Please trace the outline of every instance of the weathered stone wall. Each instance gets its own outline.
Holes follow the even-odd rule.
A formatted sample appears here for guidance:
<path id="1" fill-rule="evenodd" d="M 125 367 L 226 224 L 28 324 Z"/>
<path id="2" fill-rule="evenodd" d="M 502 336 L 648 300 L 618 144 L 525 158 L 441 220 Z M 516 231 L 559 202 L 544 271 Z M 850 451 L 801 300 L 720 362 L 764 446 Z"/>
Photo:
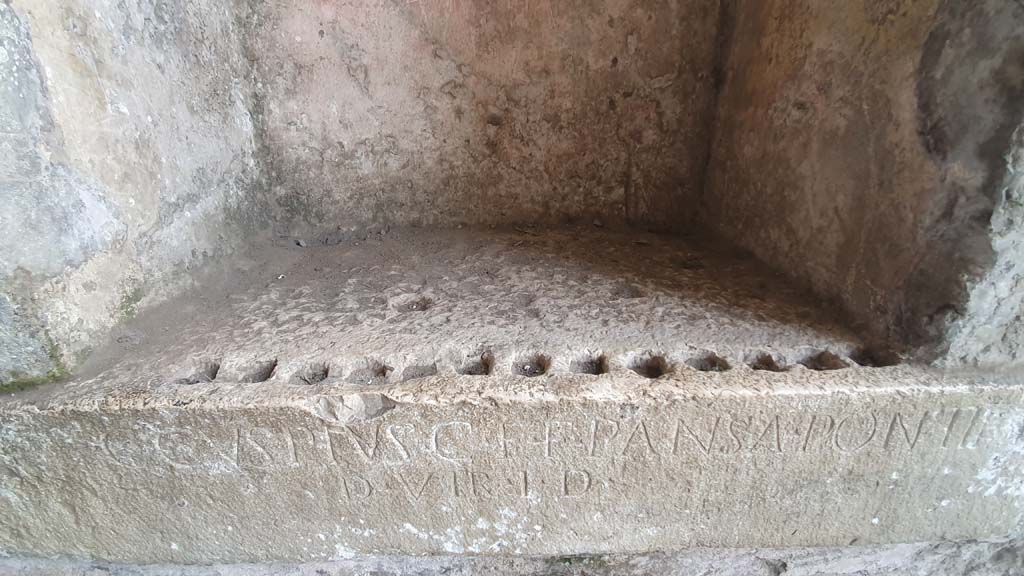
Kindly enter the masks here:
<path id="1" fill-rule="evenodd" d="M 95 561 L 11 558 L 0 560 L 0 574 L 14 576 L 29 574 L 53 574 L 63 576 L 306 576 L 400 576 L 444 574 L 450 576 L 502 575 L 507 576 L 644 576 L 661 575 L 684 576 L 905 576 L 909 574 L 937 576 L 1018 576 L 1024 572 L 1024 540 L 990 541 L 967 540 L 958 542 L 913 543 L 882 546 L 847 546 L 835 548 L 731 549 L 694 549 L 678 554 L 618 555 L 563 555 L 551 557 L 521 557 L 445 555 L 421 556 L 388 556 L 366 555 L 350 559 L 325 562 L 192 565 L 121 565 Z"/>
<path id="2" fill-rule="evenodd" d="M 706 154 L 712 96 L 711 74 L 716 48 L 718 4 L 697 0 L 640 1 L 494 2 L 490 0 L 341 3 L 306 1 L 257 4 L 250 43 L 259 58 L 261 130 L 273 204 L 281 223 L 333 228 L 361 225 L 556 222 L 577 219 L 678 229 L 694 218 L 690 206 L 700 190 Z"/>
<path id="3" fill-rule="evenodd" d="M 965 3 L 953 0 L 914 2 L 859 1 L 838 3 L 743 0 L 727 4 L 728 33 L 710 169 L 701 207 L 714 227 L 778 268 L 811 284 L 816 290 L 840 303 L 851 317 L 881 337 L 925 347 L 926 357 L 947 353 L 953 362 L 990 364 L 1020 359 L 1020 284 L 1019 179 L 1014 185 L 1010 168 L 1021 169 L 1011 139 L 1024 109 L 1024 6 L 1004 0 Z"/>
<path id="4" fill-rule="evenodd" d="M 991 245 L 994 252 L 991 266 L 981 277 L 970 284 L 968 300 L 950 327 L 947 338 L 949 348 L 943 362 L 951 365 L 968 364 L 995 366 L 1009 362 L 1018 363 L 1024 360 L 1024 321 L 1020 318 L 1024 312 L 1024 228 L 1021 224 L 1024 220 L 1024 124 L 1015 131 L 1006 160 L 1008 171 L 1003 182 L 999 183 L 995 207 L 991 222 Z"/>
<path id="5" fill-rule="evenodd" d="M 953 364 L 993 365 L 1021 359 L 1021 221 L 1019 128 L 1024 107 L 1024 8 L 1009 0 L 893 2 L 859 0 L 834 6 L 808 1 L 607 0 L 563 3 L 383 2 L 124 0 L 40 2 L 9 0 L 0 5 L 0 190 L 0 380 L 53 373 L 77 362 L 116 322 L 170 290 L 180 272 L 245 241 L 255 229 L 302 236 L 397 224 L 439 225 L 592 222 L 679 231 L 708 226 L 839 304 L 868 332 Z"/>
<path id="6" fill-rule="evenodd" d="M 58 373 L 85 353 L 114 323 L 133 313 L 140 300 L 159 291 L 178 272 L 229 248 L 252 209 L 247 200 L 256 171 L 254 133 L 248 105 L 249 85 L 239 28 L 229 3 L 70 0 L 59 2 L 13 1 L 0 4 L 0 273 L 0 381 Z"/>
<path id="7" fill-rule="evenodd" d="M 115 322 L 133 313 L 142 297 L 154 299 L 173 273 L 233 247 L 251 223 L 274 219 L 285 233 L 309 233 L 394 224 L 516 223 L 579 220 L 678 228 L 689 218 L 687 198 L 696 198 L 706 158 L 718 5 L 688 0 L 648 4 L 632 1 L 523 5 L 370 2 L 350 5 L 318 2 L 33 2 L 19 0 L 2 5 L 6 81 L 2 88 L 2 185 L 9 200 L 0 209 L 1 379 L 40 375 L 77 361 Z"/>
<path id="8" fill-rule="evenodd" d="M 0 399 L 0 556 L 79 557 L 113 562 L 199 564 L 223 562 L 324 561 L 368 554 L 479 554 L 508 556 L 672 552 L 701 547 L 841 546 L 1024 536 L 1024 438 L 1024 392 L 1014 378 L 903 367 L 845 371 L 682 373 L 653 380 L 636 374 L 546 377 L 439 375 L 392 385 L 293 385 L 220 380 L 186 386 L 134 374 L 127 386 L 111 373 L 44 397 Z"/>

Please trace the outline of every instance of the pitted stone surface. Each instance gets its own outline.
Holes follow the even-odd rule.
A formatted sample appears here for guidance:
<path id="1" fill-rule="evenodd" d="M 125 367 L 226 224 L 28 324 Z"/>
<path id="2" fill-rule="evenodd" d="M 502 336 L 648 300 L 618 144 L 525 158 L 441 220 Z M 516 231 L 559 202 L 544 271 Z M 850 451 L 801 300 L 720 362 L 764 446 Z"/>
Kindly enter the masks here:
<path id="1" fill-rule="evenodd" d="M 371 0 L 351 4 L 301 1 L 249 3 L 247 43 L 258 82 L 255 90 L 271 208 L 279 224 L 298 230 L 330 226 L 560 223 L 568 220 L 656 226 L 665 231 L 693 223 L 707 151 L 714 91 L 711 75 L 717 51 L 718 2 L 671 0 L 654 3 L 628 0 L 546 3 L 510 3 L 485 0 L 398 2 Z"/>
<path id="2" fill-rule="evenodd" d="M 0 332 L 0 342 L 19 346 L 17 358 L 0 357 L 0 382 L 43 376 L 53 364 L 46 348 L 70 366 L 78 364 L 125 317 L 178 291 L 195 265 L 231 252 L 263 227 L 309 231 L 372 226 L 592 222 L 677 227 L 692 216 L 705 162 L 712 104 L 717 4 L 690 0 L 657 3 L 611 0 L 575 5 L 368 1 L 358 3 L 140 0 L 16 0 L 0 5 L 0 183 L 6 200 L 0 208 L 0 292 L 19 301 L 17 335 Z M 21 354 L 25 338 L 34 346 Z"/>
<path id="3" fill-rule="evenodd" d="M 10 397 L 0 404 L 0 551 L 16 555 L 69 555 L 132 563 L 184 563 L 329 560 L 364 554 L 438 554 L 550 555 L 674 551 L 697 546 L 758 547 L 895 543 L 922 540 L 1019 537 L 1024 513 L 1023 397 L 1015 378 L 944 374 L 908 367 L 821 372 L 684 372 L 655 380 L 617 375 L 517 377 L 438 376 L 397 384 L 346 389 L 264 383 L 124 386 L 118 389 L 82 388 Z"/>
<path id="4" fill-rule="evenodd" d="M 835 4 L 806 0 L 761 0 L 725 3 L 733 8 L 723 18 L 722 83 L 702 209 L 714 229 L 843 306 L 859 323 L 889 337 L 923 347 L 922 357 L 946 355 L 946 364 L 992 366 L 1022 362 L 1021 294 L 1021 135 L 1016 133 L 1024 120 L 1024 5 L 1003 0 L 891 2 L 856 0 Z"/>
<path id="5" fill-rule="evenodd" d="M 199 566 L 179 565 L 125 565 L 83 561 L 18 559 L 0 559 L 0 576 L 34 576 L 42 574 L 58 576 L 285 576 L 434 576 L 441 574 L 456 576 L 702 576 L 1017 576 L 1024 572 L 1024 541 L 1012 540 L 921 543 L 880 546 L 858 546 L 835 548 L 736 549 L 705 549 L 672 554 L 534 557 L 398 556 L 371 556 L 325 562 L 248 564 Z"/>
<path id="6" fill-rule="evenodd" d="M 255 205 L 256 151 L 249 100 L 250 84 L 236 16 L 220 2 L 180 2 L 141 0 L 17 0 L 0 3 L 0 207 L 0 290 L 16 318 L 0 330 L 0 385 L 58 372 L 62 364 L 74 366 L 105 338 L 114 324 L 133 314 L 145 298 L 172 293 L 186 270 L 213 256 L 229 252 L 263 212 Z"/>
<path id="7" fill-rule="evenodd" d="M 690 369 L 687 363 L 713 352 L 737 367 L 767 352 L 789 367 L 825 349 L 847 357 L 859 346 L 856 339 L 807 298 L 742 255 L 658 235 L 599 231 L 584 227 L 551 233 L 527 228 L 505 231 L 399 229 L 365 239 L 311 238 L 304 248 L 291 239 L 256 247 L 246 256 L 200 275 L 195 290 L 145 313 L 122 328 L 87 368 L 87 377 L 116 365 L 102 380 L 172 380 L 188 377 L 208 362 L 219 364 L 218 380 L 263 380 L 286 382 L 321 365 L 328 369 L 322 383 L 395 380 L 433 372 L 455 374 L 486 357 L 494 374 L 508 374 L 527 365 L 556 374 L 571 373 L 575 361 L 604 357 L 611 372 L 628 372 L 640 356 L 662 356 L 668 369 Z M 254 379 L 252 373 L 276 360 L 273 372 Z"/>
<path id="8" fill-rule="evenodd" d="M 1020 375 L 938 371 L 909 364 L 875 367 L 885 356 L 858 354 L 858 342 L 799 294 L 742 257 L 656 236 L 593 231 L 590 227 L 557 232 L 395 230 L 366 239 L 280 239 L 229 265 L 197 275 L 196 293 L 138 315 L 94 361 L 92 372 L 67 384 L 44 387 L 0 398 L 0 552 L 16 555 L 66 555 L 129 563 L 185 563 L 337 560 L 364 554 L 440 554 L 545 555 L 670 552 L 696 547 L 836 546 L 950 539 L 1019 537 L 1024 515 L 1024 397 Z"/>
<path id="9" fill-rule="evenodd" d="M 10 200 L 0 207 L 0 290 L 16 318 L 1 330 L 0 381 L 25 383 L 80 363 L 122 319 L 179 291 L 196 265 L 235 251 L 260 228 L 295 234 L 412 224 L 428 226 L 588 223 L 688 232 L 700 227 L 717 230 L 844 307 L 858 325 L 902 344 L 928 344 L 919 352 L 955 364 L 994 366 L 1020 357 L 1019 177 L 1021 102 L 1022 7 L 1010 1 L 924 1 L 903 7 L 867 0 L 825 7 L 812 2 L 729 2 L 609 0 L 582 3 L 513 5 L 488 1 L 331 3 L 105 0 L 14 0 L 0 6 L 0 184 Z"/>

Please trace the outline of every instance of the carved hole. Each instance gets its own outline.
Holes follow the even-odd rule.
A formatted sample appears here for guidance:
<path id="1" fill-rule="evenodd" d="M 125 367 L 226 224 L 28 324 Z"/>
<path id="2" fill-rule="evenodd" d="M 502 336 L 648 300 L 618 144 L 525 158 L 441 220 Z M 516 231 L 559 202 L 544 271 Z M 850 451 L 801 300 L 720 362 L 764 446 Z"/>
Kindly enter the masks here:
<path id="1" fill-rule="evenodd" d="M 492 373 L 494 362 L 493 356 L 489 353 L 483 353 L 477 358 L 465 364 L 458 369 L 458 373 L 463 375 L 478 376 L 486 376 Z"/>
<path id="2" fill-rule="evenodd" d="M 888 367 L 898 365 L 901 361 L 899 355 L 889 350 L 866 347 L 857 350 L 851 355 L 851 359 L 859 365 L 867 367 Z"/>
<path id="3" fill-rule="evenodd" d="M 270 379 L 273 375 L 276 369 L 278 363 L 276 359 L 265 361 L 256 361 L 246 366 L 241 369 L 241 374 L 239 381 L 245 383 L 255 383 L 264 382 Z"/>
<path id="4" fill-rule="evenodd" d="M 660 377 L 668 372 L 669 368 L 667 360 L 663 356 L 657 355 L 651 356 L 640 356 L 633 359 L 629 364 L 629 368 L 636 373 L 647 378 L 655 379 Z"/>
<path id="5" fill-rule="evenodd" d="M 723 358 L 714 353 L 707 353 L 706 355 L 691 359 L 686 364 L 700 371 L 709 372 L 723 372 L 731 369 L 730 364 Z"/>
<path id="6" fill-rule="evenodd" d="M 210 381 L 215 380 L 219 372 L 220 368 L 220 363 L 216 361 L 209 361 L 204 363 L 200 369 L 200 373 L 206 378 Z"/>
<path id="7" fill-rule="evenodd" d="M 829 351 L 821 351 L 812 355 L 800 362 L 801 364 L 810 369 L 818 371 L 827 371 L 847 368 L 848 364 L 837 355 Z"/>
<path id="8" fill-rule="evenodd" d="M 643 291 L 637 286 L 630 284 L 620 284 L 613 289 L 612 293 L 613 299 L 634 299 L 643 297 Z"/>
<path id="9" fill-rule="evenodd" d="M 194 373 L 184 378 L 180 379 L 177 383 L 181 384 L 190 385 L 213 382 L 216 378 L 220 369 L 220 364 L 216 361 L 203 361 Z"/>
<path id="10" fill-rule="evenodd" d="M 787 368 L 779 363 L 775 357 L 768 353 L 761 353 L 750 363 L 750 367 L 755 370 L 777 372 L 784 372 Z"/>
<path id="11" fill-rule="evenodd" d="M 329 376 L 330 368 L 326 363 L 317 362 L 310 365 L 306 368 L 294 374 L 292 379 L 293 383 L 298 384 L 310 385 L 322 382 Z"/>
<path id="12" fill-rule="evenodd" d="M 549 357 L 541 354 L 535 354 L 516 360 L 513 364 L 513 374 L 526 377 L 534 377 L 544 375 L 550 369 L 551 361 Z"/>
<path id="13" fill-rule="evenodd" d="M 570 369 L 573 373 L 582 374 L 599 375 L 607 373 L 609 371 L 607 358 L 603 355 L 593 356 L 588 355 L 577 358 L 571 362 Z"/>
<path id="14" fill-rule="evenodd" d="M 427 310 L 434 305 L 434 301 L 428 296 L 412 294 L 396 299 L 392 306 L 395 310 L 403 312 L 419 312 Z"/>
<path id="15" fill-rule="evenodd" d="M 430 377 L 436 375 L 438 372 L 436 364 L 431 364 L 429 365 L 415 365 L 406 367 L 403 371 L 401 376 L 401 380 L 404 381 Z"/>
<path id="16" fill-rule="evenodd" d="M 389 374 L 393 369 L 384 363 L 377 360 L 368 360 L 365 366 L 352 370 L 345 380 L 350 383 L 364 385 L 379 385 L 385 383 Z"/>

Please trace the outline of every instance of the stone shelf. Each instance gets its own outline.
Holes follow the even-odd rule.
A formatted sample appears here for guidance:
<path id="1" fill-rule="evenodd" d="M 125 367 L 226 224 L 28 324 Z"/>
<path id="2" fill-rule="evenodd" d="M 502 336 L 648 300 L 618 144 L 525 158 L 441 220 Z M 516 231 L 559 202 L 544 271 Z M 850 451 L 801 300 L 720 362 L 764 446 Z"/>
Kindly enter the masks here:
<path id="1" fill-rule="evenodd" d="M 282 239 L 195 274 L 193 292 L 145 311 L 122 327 L 75 380 L 0 397 L 0 553 L 34 556 L 68 555 L 139 564 L 325 560 L 361 554 L 569 554 L 668 551 L 697 547 L 825 546 L 1021 536 L 1024 517 L 1024 395 L 1019 374 L 951 372 L 909 364 L 859 343 L 853 334 L 802 294 L 744 257 L 682 240 L 586 229 L 551 232 L 521 231 L 395 231 L 358 238 Z"/>
<path id="2" fill-rule="evenodd" d="M 84 370 L 84 382 L 99 373 L 104 387 L 148 381 L 165 384 L 211 380 L 337 386 L 401 381 L 430 375 L 465 373 L 555 375 L 588 372 L 656 373 L 694 369 L 719 370 L 756 366 L 767 369 L 826 368 L 890 363 L 885 355 L 863 352 L 856 338 L 827 312 L 807 304 L 814 301 L 743 256 L 651 234 L 605 232 L 588 229 L 547 232 L 521 229 L 504 232 L 402 230 L 366 238 L 329 238 L 323 241 L 279 240 L 199 275 L 194 290 L 145 313 L 117 331 L 110 346 L 97 352 Z"/>

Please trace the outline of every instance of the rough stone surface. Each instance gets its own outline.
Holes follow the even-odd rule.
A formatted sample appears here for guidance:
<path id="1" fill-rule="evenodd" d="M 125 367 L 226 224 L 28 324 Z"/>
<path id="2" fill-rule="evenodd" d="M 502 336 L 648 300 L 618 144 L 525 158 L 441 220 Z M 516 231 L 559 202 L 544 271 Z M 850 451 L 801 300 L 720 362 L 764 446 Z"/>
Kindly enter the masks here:
<path id="1" fill-rule="evenodd" d="M 26 350 L 0 367 L 0 380 L 39 375 L 52 366 L 51 341 L 66 364 L 76 365 L 117 321 L 175 291 L 175 279 L 200 261 L 232 251 L 255 225 L 273 221 L 285 231 L 341 230 L 398 224 L 595 221 L 677 228 L 693 214 L 688 207 L 700 186 L 708 140 L 717 13 L 715 4 L 678 0 L 657 5 L 626 1 L 519 8 L 480 1 L 460 4 L 370 2 L 352 6 L 314 2 L 34 2 L 17 0 L 2 6 L 4 87 L 1 179 L 8 200 L 0 211 L 0 285 L 24 329 L 0 331 L 9 350 Z"/>
<path id="2" fill-rule="evenodd" d="M 678 229 L 695 220 L 692 205 L 700 189 L 707 148 L 718 15 L 717 3 L 691 0 L 510 3 L 475 0 L 460 2 L 326 2 L 259 2 L 252 11 L 251 51 L 258 55 L 260 126 L 272 201 L 282 226 L 492 223 L 592 221 Z"/>
<path id="3" fill-rule="evenodd" d="M 16 321 L 0 330 L 0 346 L 6 350 L 0 366 L 0 382 L 47 373 L 62 361 L 74 365 L 119 321 L 132 314 L 143 298 L 161 293 L 183 271 L 210 256 L 229 251 L 252 216 L 251 185 L 255 178 L 255 142 L 249 110 L 248 70 L 234 14 L 217 3 L 79 1 L 47 2 L 18 1 L 0 3 L 0 205 L 0 288 Z"/>
<path id="4" fill-rule="evenodd" d="M 635 374 L 523 376 L 440 375 L 394 384 L 294 385 L 227 380 L 193 384 L 153 381 L 118 387 L 96 382 L 4 399 L 0 407 L 0 549 L 7 555 L 38 556 L 67 555 L 130 563 L 189 563 L 330 560 L 365 554 L 439 554 L 558 555 L 676 551 L 692 547 L 832 546 L 1021 536 L 1024 398 L 1015 380 L 896 367 L 765 373 L 742 368 L 722 373 L 679 371 L 654 380 Z"/>
<path id="5" fill-rule="evenodd" d="M 845 308 L 852 324 L 948 364 L 990 366 L 1020 360 L 1019 142 L 1012 138 L 1022 116 L 1022 7 L 1006 0 L 894 3 L 860 0 L 834 8 L 811 2 L 602 1 L 515 5 L 490 2 L 276 2 L 11 0 L 0 7 L 0 180 L 6 199 L 0 210 L 0 290 L 5 297 L 1 381 L 44 375 L 63 364 L 75 367 L 116 323 L 180 290 L 197 263 L 232 252 L 265 227 L 296 236 L 345 235 L 401 224 L 439 225 L 582 222 L 681 231 L 702 227 L 718 231 Z"/>
<path id="6" fill-rule="evenodd" d="M 802 279 L 842 305 L 857 320 L 880 336 L 932 347 L 931 357 L 943 354 L 950 339 L 960 338 L 951 354 L 960 363 L 1019 361 L 1019 299 L 988 309 L 993 294 L 1009 293 L 1019 280 L 1012 243 L 1021 226 L 1008 221 L 1018 211 L 1015 188 L 1007 185 L 1011 138 L 1024 112 L 1024 9 L 1019 3 L 1000 0 L 964 3 L 959 1 L 887 2 L 861 0 L 835 5 L 817 2 L 757 1 L 731 3 L 723 76 L 711 161 L 703 206 L 710 224 L 776 267 Z M 969 295 L 975 282 L 981 283 L 973 297 Z"/>
<path id="7" fill-rule="evenodd" d="M 138 379 L 189 377 L 215 362 L 225 378 L 248 379 L 272 367 L 271 379 L 284 382 L 294 379 L 394 380 L 437 372 L 456 373 L 485 362 L 492 373 L 568 373 L 585 360 L 607 370 L 627 369 L 663 356 L 665 371 L 715 355 L 738 367 L 765 353 L 783 367 L 794 366 L 825 350 L 850 358 L 858 351 L 858 339 L 815 306 L 807 294 L 780 281 L 750 258 L 713 246 L 703 246 L 671 237 L 580 228 L 558 232 L 527 228 L 506 231 L 393 229 L 388 234 L 340 240 L 328 234 L 301 247 L 292 238 L 278 238 L 275 245 L 258 243 L 239 257 L 195 277 L 195 289 L 139 315 L 116 330 L 109 346 L 99 349 L 79 373 L 85 380 L 115 365 L 116 373 Z"/>
<path id="8" fill-rule="evenodd" d="M 937 370 L 906 364 L 874 368 L 885 355 L 858 350 L 857 342 L 800 296 L 744 258 L 649 235 L 595 233 L 590 228 L 564 233 L 395 230 L 386 236 L 338 244 L 256 248 L 235 270 L 223 268 L 197 286 L 198 293 L 142 313 L 113 341 L 108 365 L 102 351 L 81 379 L 0 398 L 0 550 L 13 555 L 67 555 L 138 564 L 331 560 L 362 554 L 439 554 L 551 555 L 677 551 L 692 547 L 832 546 L 1019 536 L 1024 516 L 1024 398 L 1019 375 Z M 779 371 L 764 369 L 764 354 L 771 355 Z"/>
<path id="9" fill-rule="evenodd" d="M 952 325 L 949 336 L 949 348 L 944 362 L 951 365 L 975 365 L 998 367 L 1009 362 L 1017 362 L 1024 357 L 1024 248 L 1024 171 L 1024 126 L 1016 130 L 1007 159 L 1007 174 L 1000 191 L 992 219 L 991 234 L 994 261 L 990 269 L 970 286 L 969 298 L 963 312 Z"/>
<path id="10" fill-rule="evenodd" d="M 800 576 L 1016 576 L 1024 572 L 1024 557 L 1021 540 L 1008 541 L 980 541 L 837 548 L 696 550 L 681 554 L 574 556 L 507 558 L 451 556 L 417 557 L 365 557 L 349 560 L 296 564 L 282 563 L 199 566 L 165 565 L 133 566 L 88 562 L 42 560 L 0 560 L 0 576 L 290 576 L 431 576 L 439 574 L 458 576 L 498 575 L 525 576 Z"/>
<path id="11" fill-rule="evenodd" d="M 0 398 L 0 557 L 0 573 L 454 572 L 794 574 L 1020 574 L 1024 517 L 1024 393 L 1015 367 L 1022 348 L 1021 150 L 1024 101 L 1024 7 L 1008 0 L 820 3 L 801 1 L 492 3 L 151 0 L 5 0 L 0 9 L 0 385 L 56 378 L 72 363 L 79 377 Z M 862 340 L 800 290 L 722 246 L 597 230 L 627 226 L 684 232 L 697 226 L 717 231 L 846 309 L 848 323 L 948 366 L 946 371 L 912 364 Z M 516 226 L 503 232 L 405 230 L 395 225 L 455 226 L 463 223 Z M 314 562 L 310 564 L 189 567 L 183 563 Z M 389 554 L 484 554 L 483 558 L 393 558 Z M 169 563 L 149 568 L 92 563 Z M 587 226 L 541 232 L 573 220 Z"/>

